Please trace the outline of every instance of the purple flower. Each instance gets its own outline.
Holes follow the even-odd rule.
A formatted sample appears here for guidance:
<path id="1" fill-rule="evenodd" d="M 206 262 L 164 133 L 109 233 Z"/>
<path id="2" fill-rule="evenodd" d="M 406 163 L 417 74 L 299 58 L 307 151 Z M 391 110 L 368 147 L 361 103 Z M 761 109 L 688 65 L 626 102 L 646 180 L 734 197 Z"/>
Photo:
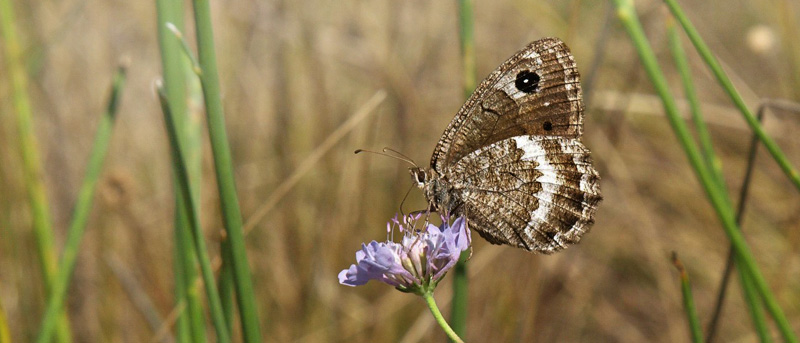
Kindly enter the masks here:
<path id="1" fill-rule="evenodd" d="M 414 228 L 421 215 L 403 217 L 401 221 L 395 218 L 390 221 L 389 227 L 397 226 L 403 237 L 400 244 L 392 241 L 382 242 L 373 241 L 368 244 L 362 244 L 362 249 L 356 252 L 357 263 L 340 272 L 338 276 L 340 284 L 351 286 L 362 285 L 373 279 L 378 280 L 395 287 L 401 291 L 419 293 L 433 288 L 456 263 L 462 251 L 469 248 L 471 238 L 463 218 L 458 218 L 449 226 L 446 219 L 440 228 L 428 223 L 426 228 L 419 230 Z"/>

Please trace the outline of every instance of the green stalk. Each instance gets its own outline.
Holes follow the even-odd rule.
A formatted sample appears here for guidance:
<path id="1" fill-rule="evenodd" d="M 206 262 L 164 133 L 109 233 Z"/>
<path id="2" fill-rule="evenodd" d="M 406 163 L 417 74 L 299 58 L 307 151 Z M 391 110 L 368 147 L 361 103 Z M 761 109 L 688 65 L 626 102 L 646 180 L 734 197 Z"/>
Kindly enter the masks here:
<path id="1" fill-rule="evenodd" d="M 180 222 L 179 215 L 176 214 L 174 222 L 175 228 L 173 231 L 175 243 L 173 253 L 174 297 L 174 306 L 182 308 L 175 321 L 175 338 L 177 343 L 188 343 L 192 342 L 191 329 L 187 310 L 185 308 L 187 297 L 186 287 L 187 283 L 187 278 L 184 271 L 184 261 L 180 252 L 186 248 L 182 246 L 181 238 L 177 225 L 184 225 Z M 176 206 L 186 206 L 176 201 Z M 177 213 L 179 208 L 175 208 Z"/>
<path id="2" fill-rule="evenodd" d="M 214 159 L 217 182 L 225 228 L 231 250 L 232 266 L 242 330 L 245 342 L 260 342 L 261 337 L 255 297 L 245 247 L 241 214 L 237 196 L 231 155 L 227 137 L 217 69 L 210 9 L 208 0 L 194 0 L 194 7 L 199 63 L 202 71 L 200 78 L 204 95 L 209 133 Z"/>
<path id="3" fill-rule="evenodd" d="M 759 337 L 761 343 L 765 343 L 772 342 L 766 318 L 764 312 L 763 305 L 756 289 L 753 281 L 749 274 L 745 273 L 739 267 L 740 282 L 742 286 L 744 299 L 748 306 L 748 309 L 753 322 L 754 327 Z M 741 265 L 740 258 L 736 255 L 734 255 L 734 260 L 737 265 Z"/>
<path id="4" fill-rule="evenodd" d="M 746 242 L 738 229 L 730 203 L 716 185 L 713 174 L 706 167 L 698 148 L 694 143 L 686 125 L 680 117 L 676 103 L 669 90 L 665 77 L 661 71 L 653 51 L 648 42 L 634 9 L 632 0 L 613 0 L 617 8 L 617 13 L 625 29 L 629 34 L 655 89 L 661 98 L 668 119 L 697 176 L 718 216 L 723 225 L 724 230 L 734 247 L 744 272 L 751 274 L 755 286 L 786 341 L 797 342 L 797 338 L 792 331 L 788 321 L 766 282 L 757 265 L 755 259 Z"/>
<path id="5" fill-rule="evenodd" d="M 465 343 L 454 330 L 447 323 L 435 302 L 432 292 L 428 291 L 424 291 L 421 295 L 430 310 L 436 321 L 442 328 L 448 337 L 452 342 Z"/>
<path id="6" fill-rule="evenodd" d="M 165 22 L 165 28 L 171 32 L 177 39 L 180 44 L 180 46 L 185 55 L 191 63 L 191 68 L 193 73 L 199 76 L 202 74 L 202 71 L 197 60 L 191 50 L 180 29 L 172 22 Z M 182 24 L 182 19 L 177 22 Z"/>
<path id="7" fill-rule="evenodd" d="M 17 128 L 21 155 L 23 163 L 23 173 L 31 210 L 33 232 L 42 275 L 44 289 L 48 294 L 51 290 L 56 273 L 57 258 L 53 235 L 52 223 L 44 181 L 44 172 L 41 166 L 39 153 L 33 127 L 32 111 L 27 92 L 27 76 L 22 61 L 22 49 L 17 38 L 13 8 L 10 0 L 0 0 L 0 34 L 5 47 L 6 70 L 9 74 L 13 94 L 12 100 L 17 116 Z M 64 311 L 58 320 L 57 333 L 57 342 L 71 342 L 71 335 L 68 316 Z"/>
<path id="8" fill-rule="evenodd" d="M 713 172 L 716 185 L 728 202 L 728 206 L 732 206 L 731 200 L 724 179 L 721 162 L 715 153 L 711 137 L 700 109 L 700 103 L 693 83 L 689 65 L 673 20 L 669 17 L 667 31 L 670 48 L 675 61 L 676 67 L 680 74 L 683 86 L 689 105 L 692 117 L 702 150 L 702 154 L 706 167 Z M 748 273 L 739 273 L 744 295 L 756 329 L 760 337 L 769 339 L 766 322 L 764 317 L 762 305 Z M 737 226 L 742 224 L 737 214 Z"/>
<path id="9" fill-rule="evenodd" d="M 230 245 L 226 239 L 220 242 L 220 253 L 222 257 L 222 262 L 219 271 L 219 286 L 220 296 L 222 304 L 223 314 L 225 318 L 229 332 L 232 332 L 233 328 L 234 312 L 235 311 L 234 298 L 235 293 L 234 288 L 235 285 L 233 275 L 231 262 L 232 258 Z"/>
<path id="10" fill-rule="evenodd" d="M 199 80 L 193 70 L 188 64 L 184 64 L 184 73 L 187 77 L 187 95 L 188 107 L 193 110 L 187 111 L 186 122 L 183 127 L 184 131 L 185 150 L 188 168 L 187 172 L 190 178 L 190 186 L 194 189 L 193 193 L 195 206 L 199 206 L 201 196 L 202 166 L 202 141 L 203 135 L 199 103 L 202 96 Z M 184 260 L 188 262 L 184 264 L 187 281 L 192 281 L 187 284 L 188 307 L 191 317 L 191 324 L 195 341 L 206 342 L 206 323 L 201 296 L 201 283 L 199 283 L 197 270 L 198 262 L 192 239 L 191 223 L 187 213 L 181 215 L 185 223 L 182 232 L 185 242 Z M 198 215 L 200 210 L 196 208 Z"/>
<path id="11" fill-rule="evenodd" d="M 726 295 L 728 281 L 732 272 L 734 266 L 735 254 L 734 247 L 730 246 L 728 255 L 720 285 L 713 312 L 708 325 L 706 340 L 709 343 L 713 342 Z M 753 134 L 751 138 L 746 168 L 739 194 L 739 199 L 736 211 L 736 220 L 737 224 L 741 225 L 752 177 L 758 146 L 758 138 Z M 756 329 L 760 336 L 761 342 L 767 342 L 771 341 L 768 328 L 766 328 L 766 321 L 762 319 L 756 319 L 753 324 L 765 326 Z M 764 318 L 763 307 L 753 312 L 754 308 L 750 307 L 751 312 L 751 316 L 756 317 Z M 759 107 L 757 117 L 760 122 L 763 122 L 763 118 L 765 103 Z M 742 287 L 746 289 L 754 289 L 751 282 L 743 282 Z M 745 292 L 746 297 L 752 296 Z M 739 273 L 740 276 L 745 274 Z"/>
<path id="12" fill-rule="evenodd" d="M 159 87 L 159 98 L 164 116 L 170 143 L 170 147 L 174 168 L 177 173 L 177 179 L 182 196 L 184 207 L 188 215 L 190 223 L 196 256 L 201 268 L 201 272 L 206 289 L 206 293 L 212 320 L 217 334 L 217 341 L 225 343 L 230 342 L 230 336 L 227 330 L 218 291 L 215 282 L 213 272 L 200 225 L 193 190 L 190 185 L 190 181 L 183 144 L 178 137 L 178 130 L 166 98 L 163 88 Z"/>
<path id="13" fill-rule="evenodd" d="M 181 269 L 176 271 L 176 282 L 180 276 L 184 283 L 182 289 L 178 292 L 176 291 L 176 305 L 181 302 L 186 303 L 185 311 L 189 332 L 188 338 L 193 342 L 206 342 L 205 317 L 197 281 L 198 276 L 196 270 L 197 262 L 195 247 L 193 241 L 191 222 L 189 215 L 186 211 L 187 204 L 178 187 L 174 187 L 176 192 L 176 206 L 180 206 L 177 212 L 175 232 L 176 238 L 176 253 L 178 257 L 179 264 L 175 264 Z M 177 171 L 174 172 L 173 180 L 177 183 Z M 178 296 L 182 293 L 182 297 Z"/>
<path id="14" fill-rule="evenodd" d="M 458 0 L 459 26 L 459 39 L 463 65 L 464 91 L 465 100 L 469 98 L 473 92 L 476 86 L 476 63 L 474 37 L 474 22 L 472 0 Z M 453 329 L 459 336 L 464 336 L 466 332 L 466 326 L 468 299 L 468 274 L 466 262 L 471 252 L 463 251 L 453 271 L 453 296 L 451 304 L 451 321 Z"/>
<path id="15" fill-rule="evenodd" d="M 722 191 L 727 192 L 723 176 L 721 171 L 722 167 L 720 160 L 716 155 L 713 146 L 712 139 L 702 115 L 700 108 L 700 104 L 692 79 L 691 71 L 674 22 L 670 17 L 667 21 L 667 31 L 670 49 L 674 59 L 676 67 L 680 74 L 683 87 L 689 106 L 693 123 L 698 136 L 703 157 L 707 167 L 714 172 L 716 176 L 716 181 L 721 181 L 718 185 Z"/>
<path id="16" fill-rule="evenodd" d="M 476 87 L 477 82 L 476 73 L 476 60 L 474 36 L 474 21 L 472 0 L 458 0 L 459 20 L 459 33 L 460 47 L 463 64 L 462 69 L 464 80 L 464 94 L 465 100 L 471 96 Z"/>
<path id="17" fill-rule="evenodd" d="M 87 225 L 88 218 L 92 205 L 94 193 L 102 168 L 116 117 L 122 89 L 125 81 L 125 66 L 121 66 L 114 75 L 111 93 L 105 113 L 100 119 L 84 177 L 75 206 L 67 235 L 66 241 L 59 264 L 55 280 L 47 300 L 47 304 L 37 342 L 42 343 L 50 343 L 57 319 L 63 308 L 66 295 L 80 248 L 80 244 Z"/>
<path id="18" fill-rule="evenodd" d="M 187 90 L 187 80 L 195 77 L 193 60 L 185 57 L 182 51 L 182 40 L 175 39 L 174 34 L 168 25 L 178 30 L 183 27 L 183 8 L 182 1 L 172 0 L 156 0 L 158 18 L 157 26 L 161 56 L 165 93 L 178 129 L 178 139 L 182 140 L 187 151 L 190 180 L 190 186 L 194 188 L 195 203 L 199 202 L 199 191 L 197 191 L 201 181 L 200 146 L 200 127 L 189 118 Z M 179 316 L 176 323 L 176 338 L 180 341 L 206 342 L 205 319 L 200 297 L 195 285 L 197 275 L 195 254 L 192 241 L 190 223 L 182 194 L 177 187 L 177 171 L 173 170 L 173 182 L 175 190 L 175 220 L 174 224 L 175 250 L 175 304 L 185 303 L 186 307 Z"/>
<path id="19" fill-rule="evenodd" d="M 778 164 L 782 170 L 800 192 L 800 175 L 787 159 L 785 155 L 772 138 L 768 136 L 756 118 L 751 112 L 738 92 L 735 88 L 717 60 L 689 20 L 685 15 L 675 0 L 664 0 L 674 16 L 679 22 L 697 50 L 720 84 L 742 114 L 748 124 Z"/>
<path id="20" fill-rule="evenodd" d="M 686 313 L 692 339 L 693 342 L 698 343 L 703 343 L 703 335 L 692 293 L 688 274 L 680 260 L 678 259 L 677 254 L 673 251 L 672 260 L 679 273 L 684 304 L 684 309 Z"/>
<path id="21" fill-rule="evenodd" d="M 177 7 L 181 4 L 168 0 L 156 0 L 158 20 L 157 25 L 162 64 L 162 71 L 167 95 L 173 108 L 172 113 L 185 114 L 185 90 L 183 76 L 180 70 L 180 59 L 175 54 L 175 47 L 177 42 L 166 34 L 166 23 L 176 19 L 175 13 L 179 13 Z M 184 205 L 177 191 L 177 186 L 173 186 L 175 195 L 175 210 L 173 235 L 175 240 L 173 254 L 174 290 L 176 306 L 187 303 L 187 293 L 186 288 L 189 283 L 185 270 L 187 261 L 183 259 L 183 251 L 187 246 L 182 240 L 185 236 L 180 233 L 187 222 L 182 209 Z M 176 341 L 182 343 L 189 343 L 192 339 L 192 329 L 190 325 L 189 311 L 185 310 L 186 305 L 175 320 Z M 173 185 L 177 185 L 175 173 L 173 170 Z"/>

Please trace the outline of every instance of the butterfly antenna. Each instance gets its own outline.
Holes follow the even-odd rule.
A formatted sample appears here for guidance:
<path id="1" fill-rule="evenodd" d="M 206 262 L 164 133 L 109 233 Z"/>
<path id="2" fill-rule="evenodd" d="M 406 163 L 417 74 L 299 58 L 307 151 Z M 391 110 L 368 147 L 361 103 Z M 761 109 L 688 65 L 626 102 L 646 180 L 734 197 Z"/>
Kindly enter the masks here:
<path id="1" fill-rule="evenodd" d="M 389 147 L 384 147 L 382 150 L 384 153 L 388 151 L 393 153 L 407 161 L 413 165 L 418 168 L 419 166 L 409 157 L 396 150 Z"/>
<path id="2" fill-rule="evenodd" d="M 371 153 L 388 157 L 403 161 L 408 163 L 414 166 L 415 167 L 419 167 L 412 160 L 407 157 L 403 155 L 398 156 L 390 154 L 388 154 L 384 152 L 380 152 L 362 149 L 358 149 L 353 153 L 358 154 L 364 152 Z"/>

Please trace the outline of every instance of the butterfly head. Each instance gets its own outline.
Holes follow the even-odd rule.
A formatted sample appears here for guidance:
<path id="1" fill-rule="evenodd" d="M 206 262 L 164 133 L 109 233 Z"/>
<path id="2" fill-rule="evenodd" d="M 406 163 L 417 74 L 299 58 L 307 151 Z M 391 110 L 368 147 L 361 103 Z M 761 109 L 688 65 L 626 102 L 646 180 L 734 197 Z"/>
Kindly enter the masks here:
<path id="1" fill-rule="evenodd" d="M 428 169 L 420 167 L 411 167 L 409 171 L 418 188 L 422 189 L 428 199 L 435 199 L 435 195 L 442 192 L 446 186 L 444 181 L 436 171 L 432 168 Z"/>
<path id="2" fill-rule="evenodd" d="M 416 183 L 418 188 L 422 189 L 425 196 L 428 200 L 431 206 L 431 210 L 437 211 L 441 213 L 447 213 L 455 204 L 450 202 L 454 199 L 447 193 L 450 189 L 449 184 L 436 170 L 432 168 L 428 169 L 419 167 L 408 168 L 412 178 Z"/>

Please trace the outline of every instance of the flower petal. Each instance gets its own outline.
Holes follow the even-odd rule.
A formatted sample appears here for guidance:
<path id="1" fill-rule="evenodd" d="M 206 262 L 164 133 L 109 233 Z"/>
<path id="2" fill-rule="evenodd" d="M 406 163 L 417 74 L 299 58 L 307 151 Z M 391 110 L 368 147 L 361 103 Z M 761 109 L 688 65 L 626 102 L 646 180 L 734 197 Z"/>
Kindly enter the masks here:
<path id="1" fill-rule="evenodd" d="M 349 269 L 342 270 L 338 275 L 339 283 L 343 285 L 352 286 L 359 286 L 367 283 L 370 279 L 363 273 L 359 273 L 359 270 L 356 265 L 351 265 Z"/>

